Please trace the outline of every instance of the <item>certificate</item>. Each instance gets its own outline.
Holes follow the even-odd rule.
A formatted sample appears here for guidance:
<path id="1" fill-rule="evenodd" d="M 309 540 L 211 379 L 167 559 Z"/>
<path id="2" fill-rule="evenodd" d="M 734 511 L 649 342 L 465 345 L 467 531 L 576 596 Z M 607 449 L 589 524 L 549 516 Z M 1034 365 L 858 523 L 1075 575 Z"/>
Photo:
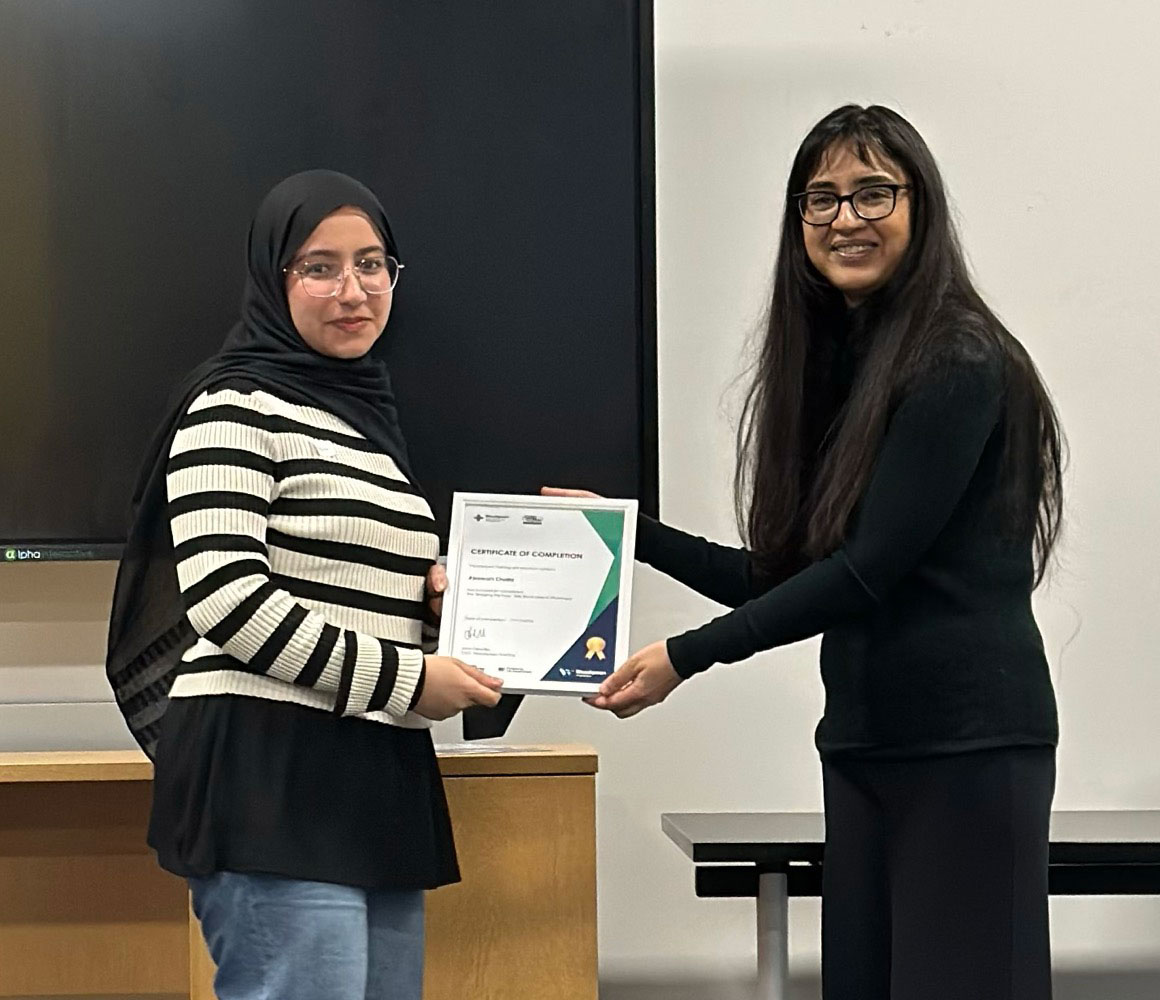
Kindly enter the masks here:
<path id="1" fill-rule="evenodd" d="M 453 501 L 439 654 L 457 658 L 505 681 L 505 693 L 591 695 L 627 656 L 637 511 L 636 500 L 625 500 L 455 493 Z"/>

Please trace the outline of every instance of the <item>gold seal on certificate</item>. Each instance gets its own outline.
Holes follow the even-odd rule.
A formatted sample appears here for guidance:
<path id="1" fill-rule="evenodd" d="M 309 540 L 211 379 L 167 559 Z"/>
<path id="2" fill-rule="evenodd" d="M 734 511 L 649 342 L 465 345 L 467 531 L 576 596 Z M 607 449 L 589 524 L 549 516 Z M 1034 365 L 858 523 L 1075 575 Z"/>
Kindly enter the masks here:
<path id="1" fill-rule="evenodd" d="M 508 693 L 590 695 L 627 655 L 637 506 L 636 500 L 626 500 L 456 493 L 453 500 L 447 567 L 449 585 L 444 600 L 439 653 L 463 660 L 504 681 Z"/>

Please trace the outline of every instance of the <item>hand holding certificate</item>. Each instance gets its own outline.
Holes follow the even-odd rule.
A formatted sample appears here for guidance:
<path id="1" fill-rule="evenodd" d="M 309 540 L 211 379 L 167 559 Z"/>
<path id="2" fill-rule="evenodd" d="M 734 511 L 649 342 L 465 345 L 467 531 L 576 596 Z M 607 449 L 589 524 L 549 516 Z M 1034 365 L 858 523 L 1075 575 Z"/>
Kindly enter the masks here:
<path id="1" fill-rule="evenodd" d="M 439 653 L 468 661 L 503 681 L 506 693 L 593 695 L 627 653 L 637 501 L 582 497 L 458 494 L 454 495 L 447 569 L 449 584 L 444 603 Z"/>
<path id="2" fill-rule="evenodd" d="M 670 659 L 665 641 L 659 641 L 643 648 L 631 657 L 603 682 L 598 695 L 586 700 L 597 708 L 608 710 L 623 719 L 632 717 L 647 708 L 662 703 L 683 681 L 676 672 Z"/>

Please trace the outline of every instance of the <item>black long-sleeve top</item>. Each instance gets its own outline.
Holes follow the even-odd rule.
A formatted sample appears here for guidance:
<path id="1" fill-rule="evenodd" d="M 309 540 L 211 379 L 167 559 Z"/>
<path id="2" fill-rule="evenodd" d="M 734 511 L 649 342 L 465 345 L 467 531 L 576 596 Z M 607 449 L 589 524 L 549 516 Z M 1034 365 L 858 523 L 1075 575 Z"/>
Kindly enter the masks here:
<path id="1" fill-rule="evenodd" d="M 1055 745 L 1058 737 L 1056 706 L 1042 640 L 1032 612 L 1033 569 L 1031 537 L 1015 543 L 1003 537 L 994 506 L 1005 420 L 1003 366 L 998 357 L 965 356 L 917 383 L 894 410 L 869 482 L 840 549 L 783 580 L 763 578 L 748 550 L 717 545 L 642 516 L 638 533 L 637 558 L 734 611 L 667 641 L 674 669 L 685 679 L 718 663 L 734 663 L 762 651 L 824 633 L 820 663 L 827 702 L 815 739 L 821 753 L 911 756 L 1013 745 Z"/>

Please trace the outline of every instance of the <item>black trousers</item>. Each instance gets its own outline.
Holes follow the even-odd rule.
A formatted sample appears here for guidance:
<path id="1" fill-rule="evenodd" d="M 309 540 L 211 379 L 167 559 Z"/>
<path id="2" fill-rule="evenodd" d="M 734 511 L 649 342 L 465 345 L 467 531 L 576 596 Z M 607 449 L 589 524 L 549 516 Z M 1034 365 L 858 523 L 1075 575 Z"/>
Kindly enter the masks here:
<path id="1" fill-rule="evenodd" d="M 1047 873 L 1050 812 L 1055 783 L 1055 753 L 1052 747 L 1018 747 L 908 760 L 827 759 L 823 763 L 827 839 L 823 869 L 823 1000 L 1051 1000 Z"/>

